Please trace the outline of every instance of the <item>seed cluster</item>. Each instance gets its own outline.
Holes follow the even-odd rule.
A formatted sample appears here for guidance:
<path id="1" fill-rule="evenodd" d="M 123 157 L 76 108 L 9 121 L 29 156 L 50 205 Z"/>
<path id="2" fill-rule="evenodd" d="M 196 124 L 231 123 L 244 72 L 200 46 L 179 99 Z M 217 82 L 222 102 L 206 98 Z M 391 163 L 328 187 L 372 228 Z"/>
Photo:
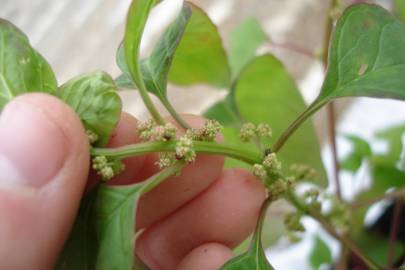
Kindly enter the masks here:
<path id="1" fill-rule="evenodd" d="M 119 160 L 108 160 L 107 157 L 103 156 L 97 156 L 93 158 L 92 163 L 92 168 L 101 176 L 103 181 L 107 181 L 111 179 L 115 176 L 122 172 L 125 168 L 125 165 Z"/>
<path id="2" fill-rule="evenodd" d="M 261 123 L 256 126 L 255 124 L 249 122 L 243 124 L 240 130 L 240 134 L 239 134 L 242 141 L 247 142 L 252 140 L 255 136 L 265 138 L 270 138 L 272 135 L 272 131 L 269 125 L 265 123 Z"/>
<path id="3" fill-rule="evenodd" d="M 87 129 L 86 132 L 86 134 L 90 143 L 91 144 L 92 144 L 96 143 L 99 139 L 99 138 L 98 134 L 93 131 L 89 129 Z"/>

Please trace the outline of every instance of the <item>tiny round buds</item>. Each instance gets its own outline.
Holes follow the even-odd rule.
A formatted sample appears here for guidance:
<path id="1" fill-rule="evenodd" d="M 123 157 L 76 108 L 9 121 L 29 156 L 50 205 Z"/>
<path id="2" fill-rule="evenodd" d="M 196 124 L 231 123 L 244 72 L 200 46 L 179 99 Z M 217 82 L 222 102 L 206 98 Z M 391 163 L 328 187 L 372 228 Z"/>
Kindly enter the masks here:
<path id="1" fill-rule="evenodd" d="M 272 134 L 272 131 L 269 125 L 264 123 L 262 123 L 258 125 L 256 131 L 258 136 L 260 137 L 264 137 L 271 138 Z"/>
<path id="2" fill-rule="evenodd" d="M 89 129 L 87 129 L 86 132 L 86 134 L 91 145 L 92 144 L 93 144 L 99 140 L 99 138 L 98 134 L 97 134 L 93 131 Z"/>
<path id="3" fill-rule="evenodd" d="M 187 134 L 181 137 L 180 137 L 176 145 L 176 158 L 179 159 L 183 159 L 187 162 L 191 162 L 195 161 L 196 155 L 196 154 L 193 148 L 193 141 Z"/>
<path id="4" fill-rule="evenodd" d="M 253 167 L 253 171 L 252 171 L 254 176 L 261 180 L 265 180 L 267 177 L 267 172 L 263 165 L 259 164 L 254 164 Z"/>
<path id="5" fill-rule="evenodd" d="M 93 158 L 92 163 L 92 168 L 101 176 L 103 181 L 107 181 L 111 179 L 115 176 L 122 172 L 125 168 L 125 165 L 119 160 L 111 160 L 113 161 L 108 160 L 105 156 L 97 156 Z"/>
<path id="6" fill-rule="evenodd" d="M 240 136 L 241 140 L 247 142 L 249 141 L 255 136 L 256 132 L 256 126 L 252 123 L 248 122 L 250 123 L 247 123 L 243 124 L 240 130 Z"/>

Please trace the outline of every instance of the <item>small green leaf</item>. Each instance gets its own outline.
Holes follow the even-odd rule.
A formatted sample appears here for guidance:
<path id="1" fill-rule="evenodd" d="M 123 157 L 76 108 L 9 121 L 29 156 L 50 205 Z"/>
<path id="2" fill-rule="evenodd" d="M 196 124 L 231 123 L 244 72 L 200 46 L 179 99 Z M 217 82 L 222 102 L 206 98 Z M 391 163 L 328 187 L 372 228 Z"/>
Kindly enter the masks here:
<path id="1" fill-rule="evenodd" d="M 402 138 L 405 133 L 405 126 L 403 123 L 402 125 L 394 126 L 387 129 L 381 131 L 376 134 L 376 138 L 382 140 L 386 141 L 388 144 L 389 149 L 387 154 L 383 155 L 383 161 L 385 161 L 385 163 L 394 164 L 399 161 L 403 144 Z"/>
<path id="2" fill-rule="evenodd" d="M 183 35 L 183 34 L 191 15 L 191 9 L 189 4 L 185 3 L 178 17 L 169 27 L 160 39 L 149 57 L 141 62 L 141 69 L 145 82 L 145 84 L 148 90 L 155 95 L 162 101 L 167 101 L 167 95 L 166 91 L 168 74 L 178 45 Z"/>
<path id="3" fill-rule="evenodd" d="M 192 15 L 186 28 L 182 39 L 175 54 L 169 74 L 169 80 L 175 84 L 181 85 L 206 84 L 221 88 L 229 87 L 231 74 L 226 54 L 217 28 L 204 11 L 193 4 L 189 3 L 192 10 Z"/>
<path id="4" fill-rule="evenodd" d="M 278 136 L 286 129 L 289 122 L 294 120 L 306 106 L 293 80 L 287 72 L 282 64 L 272 55 L 264 55 L 256 58 L 248 64 L 240 74 L 235 84 L 234 95 L 242 118 L 247 122 L 251 122 L 255 124 L 264 123 L 269 124 L 273 131 L 273 138 Z M 320 154 L 320 148 L 315 131 L 311 122 L 306 122 L 301 127 L 290 139 L 284 148 L 280 149 L 279 156 L 286 170 L 290 164 L 297 163 L 305 164 L 317 170 L 318 176 L 315 182 L 324 187 L 327 183 L 326 174 Z M 271 147 L 274 139 L 266 141 L 266 147 Z"/>
<path id="5" fill-rule="evenodd" d="M 103 72 L 95 72 L 76 77 L 70 80 L 61 86 L 57 94 L 63 100 L 72 107 L 84 124 L 85 128 L 94 132 L 99 136 L 99 140 L 94 144 L 98 146 L 105 146 L 108 142 L 113 131 L 120 117 L 122 104 L 121 105 L 121 100 L 116 91 L 116 88 L 112 79 L 109 75 Z"/>
<path id="6" fill-rule="evenodd" d="M 328 69 L 325 81 L 316 103 L 323 103 L 334 98 L 352 96 L 359 96 L 400 99 L 405 100 L 405 57 L 405 26 L 387 11 L 377 5 L 361 4 L 352 6 L 346 10 L 338 21 L 331 43 L 328 62 Z"/>
<path id="7" fill-rule="evenodd" d="M 316 238 L 315 236 L 315 241 L 312 249 L 310 255 L 310 262 L 312 269 L 317 270 L 321 267 L 320 266 L 325 264 L 330 265 L 332 262 L 332 257 L 331 252 L 329 248 L 323 240 L 317 236 Z"/>
<path id="8" fill-rule="evenodd" d="M 351 142 L 353 148 L 351 152 L 342 162 L 341 160 L 340 166 L 342 169 L 347 170 L 352 172 L 356 172 L 360 167 L 364 159 L 371 157 L 372 153 L 371 148 L 367 141 L 359 137 L 352 135 L 345 135 L 344 137 Z"/>
<path id="9" fill-rule="evenodd" d="M 262 207 L 262 209 L 250 247 L 248 251 L 234 258 L 221 267 L 220 270 L 274 270 L 274 269 L 267 260 L 262 244 L 261 236 L 263 227 L 264 221 L 266 214 L 268 204 L 265 202 Z"/>
<path id="10" fill-rule="evenodd" d="M 0 18 L 0 111 L 5 104 L 19 94 L 30 92 L 44 92 L 53 94 L 58 85 L 54 74 L 51 68 L 44 58 L 36 51 L 32 48 L 27 37 L 15 26 L 11 23 Z"/>
<path id="11" fill-rule="evenodd" d="M 157 0 L 133 0 L 128 11 L 126 24 L 125 35 L 123 43 L 123 50 L 121 53 L 123 53 L 125 61 L 125 67 L 121 66 L 124 72 L 125 73 L 130 74 L 132 78 L 136 85 L 143 84 L 141 71 L 140 62 L 139 50 L 142 36 L 147 19 L 150 12 L 154 5 L 156 4 Z"/>
<path id="12" fill-rule="evenodd" d="M 241 120 L 238 114 L 236 106 L 234 103 L 234 98 L 230 92 L 224 100 L 219 101 L 210 107 L 204 112 L 204 116 L 210 119 L 215 119 L 225 126 L 240 127 L 241 125 Z"/>
<path id="13" fill-rule="evenodd" d="M 229 40 L 229 60 L 232 71 L 233 77 L 237 76 L 237 75 L 247 63 L 255 57 L 257 49 L 262 45 L 270 40 L 269 39 L 258 21 L 255 17 L 249 17 L 240 24 L 230 33 Z"/>

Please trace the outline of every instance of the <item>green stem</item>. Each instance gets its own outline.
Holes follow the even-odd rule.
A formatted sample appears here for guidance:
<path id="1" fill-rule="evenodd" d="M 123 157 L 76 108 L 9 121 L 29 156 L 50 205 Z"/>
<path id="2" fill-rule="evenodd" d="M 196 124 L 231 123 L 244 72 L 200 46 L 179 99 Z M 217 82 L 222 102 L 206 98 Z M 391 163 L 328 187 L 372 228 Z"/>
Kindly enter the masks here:
<path id="1" fill-rule="evenodd" d="M 141 192 L 142 195 L 147 193 L 153 189 L 162 182 L 170 176 L 175 174 L 180 171 L 185 164 L 185 163 L 180 161 L 180 162 L 175 163 L 174 165 L 164 169 L 158 173 L 152 176 L 147 180 L 144 183 Z"/>
<path id="2" fill-rule="evenodd" d="M 90 151 L 92 155 L 102 155 L 108 157 L 112 157 L 121 159 L 133 156 L 142 155 L 150 153 L 163 152 L 175 152 L 176 148 L 176 141 L 171 141 L 169 142 L 149 142 L 137 144 L 134 144 L 116 148 L 94 148 Z M 241 149 L 237 146 L 223 143 L 212 142 L 194 141 L 194 150 L 198 153 L 202 153 L 222 155 L 243 161 L 249 164 L 261 163 L 263 158 L 262 153 L 245 149 Z"/>
<path id="3" fill-rule="evenodd" d="M 312 105 L 305 110 L 302 114 L 297 117 L 281 135 L 273 146 L 272 151 L 274 152 L 278 152 L 289 138 L 305 120 L 311 116 L 328 102 L 328 101 L 319 102 L 319 103 L 315 101 Z"/>
<path id="4" fill-rule="evenodd" d="M 346 235 L 342 235 L 338 233 L 330 223 L 319 213 L 309 208 L 298 198 L 290 190 L 286 195 L 286 199 L 298 209 L 318 221 L 327 232 L 342 243 L 361 259 L 371 270 L 382 270 L 382 268 L 370 258 L 362 252 L 362 251 L 352 239 Z"/>
<path id="5" fill-rule="evenodd" d="M 165 98 L 164 98 L 160 100 L 170 114 L 175 120 L 178 124 L 186 130 L 191 128 L 189 124 L 186 122 L 184 120 L 176 111 L 173 107 L 171 103 Z"/>

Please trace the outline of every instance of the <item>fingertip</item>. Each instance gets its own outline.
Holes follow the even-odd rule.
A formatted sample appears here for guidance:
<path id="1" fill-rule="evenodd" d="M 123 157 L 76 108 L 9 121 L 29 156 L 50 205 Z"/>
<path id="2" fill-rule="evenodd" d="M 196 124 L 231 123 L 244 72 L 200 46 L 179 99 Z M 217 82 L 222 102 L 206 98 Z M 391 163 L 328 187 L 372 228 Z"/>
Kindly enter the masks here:
<path id="1" fill-rule="evenodd" d="M 189 269 L 198 270 L 217 270 L 233 257 L 233 254 L 230 248 L 224 245 L 217 243 L 208 243 L 200 246 L 194 249 L 188 254 L 185 256 L 178 266 L 176 270 L 191 270 Z"/>

